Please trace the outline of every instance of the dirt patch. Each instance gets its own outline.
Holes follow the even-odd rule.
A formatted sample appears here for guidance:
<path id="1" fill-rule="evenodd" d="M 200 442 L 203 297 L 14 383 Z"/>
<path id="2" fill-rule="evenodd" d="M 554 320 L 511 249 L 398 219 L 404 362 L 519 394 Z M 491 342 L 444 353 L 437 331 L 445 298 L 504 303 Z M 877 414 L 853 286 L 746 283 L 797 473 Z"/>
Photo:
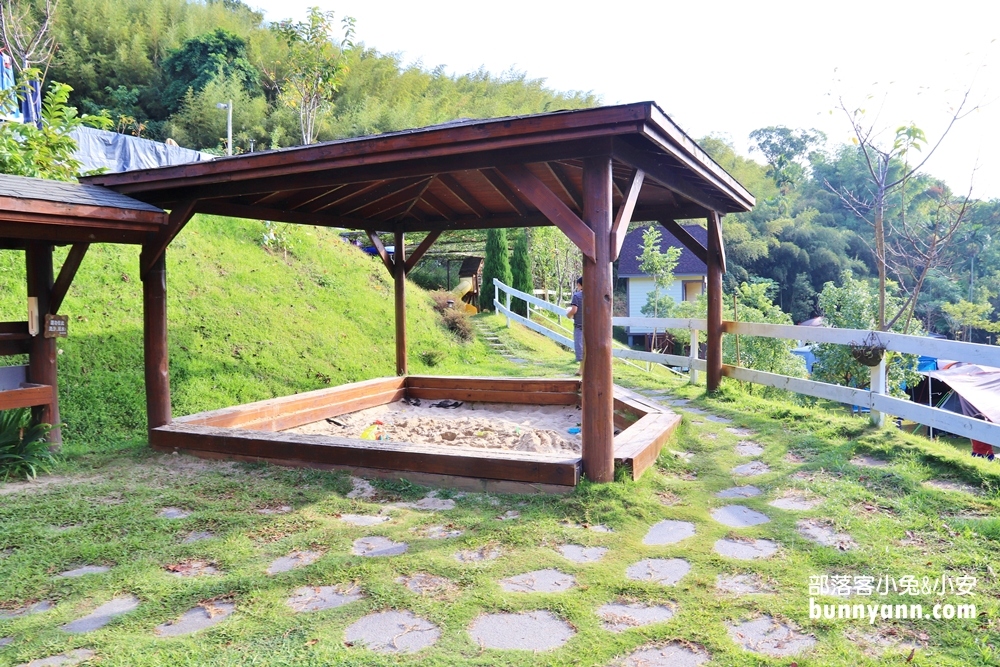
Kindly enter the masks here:
<path id="1" fill-rule="evenodd" d="M 343 437 L 372 439 L 379 434 L 388 441 L 482 449 L 497 449 L 551 453 L 566 452 L 579 453 L 581 449 L 581 436 L 567 432 L 580 424 L 580 411 L 573 406 L 544 406 L 483 403 L 466 403 L 455 409 L 434 408 L 428 400 L 415 407 L 401 401 L 339 416 L 334 424 L 323 420 L 292 429 L 292 433 L 328 435 Z"/>

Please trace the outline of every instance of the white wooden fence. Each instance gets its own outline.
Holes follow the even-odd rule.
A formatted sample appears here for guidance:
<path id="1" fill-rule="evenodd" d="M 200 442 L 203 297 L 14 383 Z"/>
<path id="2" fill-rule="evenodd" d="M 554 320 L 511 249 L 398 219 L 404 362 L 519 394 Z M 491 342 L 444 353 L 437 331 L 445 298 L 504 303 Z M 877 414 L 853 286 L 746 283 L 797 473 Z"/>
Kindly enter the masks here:
<path id="1" fill-rule="evenodd" d="M 723 365 L 723 374 L 734 379 L 782 389 L 805 395 L 834 401 L 870 410 L 872 422 L 882 425 L 887 414 L 1000 447 L 1000 425 L 886 395 L 885 360 L 871 370 L 870 389 L 860 389 L 775 374 L 737 366 Z M 886 350 L 1000 368 L 1000 346 L 984 345 L 887 332 L 724 321 L 724 332 L 730 334 L 843 345 L 862 344 L 873 335 Z M 572 339 L 510 311 L 511 296 L 523 299 L 532 307 L 544 309 L 561 316 L 565 314 L 565 309 L 514 289 L 496 280 L 497 296 L 494 305 L 498 312 L 515 321 L 572 349 Z M 690 333 L 692 354 L 698 354 L 697 334 L 707 328 L 707 320 L 675 318 L 626 318 L 613 318 L 614 326 L 638 326 L 661 329 L 687 329 Z M 614 348 L 613 355 L 619 358 L 646 361 L 689 369 L 693 381 L 697 381 L 697 371 L 706 371 L 706 362 L 698 358 Z M 499 297 L 502 292 L 505 302 L 501 303 Z"/>

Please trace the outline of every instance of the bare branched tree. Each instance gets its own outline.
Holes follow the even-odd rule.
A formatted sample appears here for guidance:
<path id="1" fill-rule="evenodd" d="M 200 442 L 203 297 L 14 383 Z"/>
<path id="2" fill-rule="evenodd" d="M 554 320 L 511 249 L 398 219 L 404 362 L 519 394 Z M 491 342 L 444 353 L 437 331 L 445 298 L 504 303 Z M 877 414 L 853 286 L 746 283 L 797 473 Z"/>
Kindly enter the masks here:
<path id="1" fill-rule="evenodd" d="M 15 62 L 15 65 L 20 72 L 36 68 L 40 70 L 44 79 L 56 47 L 56 42 L 51 29 L 58 0 L 48 0 L 38 3 L 22 0 L 2 0 L 0 7 L 0 34 L 3 40 L 3 44 Z"/>

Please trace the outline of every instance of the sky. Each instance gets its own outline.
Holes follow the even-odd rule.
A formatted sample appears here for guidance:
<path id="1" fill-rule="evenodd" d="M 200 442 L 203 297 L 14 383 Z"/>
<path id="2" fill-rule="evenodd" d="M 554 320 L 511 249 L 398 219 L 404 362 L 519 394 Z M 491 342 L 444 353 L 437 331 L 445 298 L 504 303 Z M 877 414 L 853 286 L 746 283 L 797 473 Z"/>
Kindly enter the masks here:
<path id="1" fill-rule="evenodd" d="M 882 0 L 822 2 L 759 0 L 751 2 L 648 0 L 608 3 L 507 0 L 502 2 L 361 0 L 246 0 L 247 4 L 263 11 L 268 21 L 305 18 L 306 8 L 316 5 L 356 19 L 357 40 L 382 52 L 398 52 L 406 64 L 418 62 L 429 69 L 442 65 L 448 73 L 461 74 L 483 68 L 497 74 L 513 69 L 544 80 L 550 89 L 592 91 L 606 104 L 654 101 L 693 138 L 716 135 L 730 141 L 742 154 L 750 155 L 749 132 L 772 125 L 819 129 L 827 135 L 830 148 L 851 141 L 851 123 L 840 107 L 865 110 L 865 125 L 875 128 L 882 142 L 890 144 L 897 127 L 915 122 L 933 145 L 941 136 L 966 92 L 965 117 L 957 121 L 923 169 L 963 194 L 972 186 L 975 198 L 1000 198 L 1000 3 L 991 0 L 946 2 Z"/>

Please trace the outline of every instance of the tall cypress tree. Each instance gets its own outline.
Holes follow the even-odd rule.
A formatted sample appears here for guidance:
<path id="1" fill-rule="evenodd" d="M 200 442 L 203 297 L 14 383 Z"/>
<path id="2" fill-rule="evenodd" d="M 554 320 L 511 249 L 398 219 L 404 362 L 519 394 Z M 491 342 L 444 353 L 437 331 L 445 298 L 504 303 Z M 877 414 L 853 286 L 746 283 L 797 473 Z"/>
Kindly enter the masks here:
<path id="1" fill-rule="evenodd" d="M 512 286 L 516 289 L 529 294 L 533 294 L 533 285 L 531 273 L 531 264 L 528 245 L 527 229 L 522 229 L 517 231 L 515 235 L 511 259 Z M 514 298 L 512 302 L 512 310 L 523 316 L 527 317 L 527 303 L 522 299 Z"/>
<path id="2" fill-rule="evenodd" d="M 485 259 L 483 271 L 483 283 L 481 293 L 480 304 L 481 310 L 493 310 L 496 291 L 492 279 L 497 278 L 506 285 L 512 286 L 512 278 L 509 257 L 508 243 L 506 229 L 488 229 L 486 238 Z"/>

